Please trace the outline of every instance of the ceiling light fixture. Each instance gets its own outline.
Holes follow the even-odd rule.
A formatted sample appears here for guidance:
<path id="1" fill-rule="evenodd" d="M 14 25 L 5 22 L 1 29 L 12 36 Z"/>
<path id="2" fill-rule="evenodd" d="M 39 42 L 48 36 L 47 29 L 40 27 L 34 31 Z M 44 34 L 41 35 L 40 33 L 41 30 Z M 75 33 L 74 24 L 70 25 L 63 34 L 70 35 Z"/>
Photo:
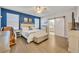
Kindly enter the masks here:
<path id="1" fill-rule="evenodd" d="M 42 13 L 47 9 L 45 7 L 41 6 L 36 6 L 34 9 L 36 13 Z"/>

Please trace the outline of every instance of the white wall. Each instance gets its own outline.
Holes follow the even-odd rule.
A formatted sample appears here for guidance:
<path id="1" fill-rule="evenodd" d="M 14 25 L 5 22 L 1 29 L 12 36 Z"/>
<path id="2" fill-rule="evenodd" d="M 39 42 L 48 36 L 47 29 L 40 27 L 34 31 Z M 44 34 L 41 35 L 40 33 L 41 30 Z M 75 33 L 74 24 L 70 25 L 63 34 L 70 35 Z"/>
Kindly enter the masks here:
<path id="1" fill-rule="evenodd" d="M 76 22 L 79 22 L 79 7 L 76 7 L 75 13 L 76 15 L 75 20 L 76 18 Z"/>
<path id="2" fill-rule="evenodd" d="M 68 37 L 68 23 L 72 21 L 72 11 L 74 11 L 74 9 L 71 10 L 62 12 L 53 14 L 51 16 L 43 17 L 42 19 L 46 20 L 44 19 L 50 19 L 56 17 L 65 16 L 65 23 L 66 27 L 64 37 Z M 61 32 L 62 32 L 62 31 L 61 30 Z M 60 34 L 60 36 L 61 36 L 61 35 Z"/>

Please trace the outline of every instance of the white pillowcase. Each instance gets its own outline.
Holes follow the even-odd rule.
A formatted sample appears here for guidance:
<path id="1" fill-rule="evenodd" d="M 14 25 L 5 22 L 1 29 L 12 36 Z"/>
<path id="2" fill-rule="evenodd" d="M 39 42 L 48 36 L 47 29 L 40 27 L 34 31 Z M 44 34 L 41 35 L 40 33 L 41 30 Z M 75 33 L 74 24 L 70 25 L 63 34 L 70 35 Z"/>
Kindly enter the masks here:
<path id="1" fill-rule="evenodd" d="M 22 27 L 22 31 L 25 32 L 29 31 L 29 28 L 27 27 Z"/>

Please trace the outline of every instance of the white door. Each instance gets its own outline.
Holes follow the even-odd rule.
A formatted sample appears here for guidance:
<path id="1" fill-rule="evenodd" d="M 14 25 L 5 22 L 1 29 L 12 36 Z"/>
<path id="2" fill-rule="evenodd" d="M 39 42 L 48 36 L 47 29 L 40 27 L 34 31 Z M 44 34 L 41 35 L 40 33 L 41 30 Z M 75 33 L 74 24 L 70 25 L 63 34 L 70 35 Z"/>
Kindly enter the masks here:
<path id="1" fill-rule="evenodd" d="M 56 18 L 55 21 L 55 35 L 57 35 L 63 37 L 65 36 L 65 28 L 64 17 L 60 17 L 62 18 Z"/>

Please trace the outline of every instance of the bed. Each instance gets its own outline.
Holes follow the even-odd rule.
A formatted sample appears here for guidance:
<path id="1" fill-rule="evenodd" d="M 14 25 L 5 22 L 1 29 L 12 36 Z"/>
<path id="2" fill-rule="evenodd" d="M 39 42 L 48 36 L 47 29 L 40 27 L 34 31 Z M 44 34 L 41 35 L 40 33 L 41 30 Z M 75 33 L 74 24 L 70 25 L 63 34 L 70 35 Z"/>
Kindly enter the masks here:
<path id="1" fill-rule="evenodd" d="M 34 29 L 34 30 L 22 31 L 22 36 L 27 39 L 27 43 L 29 43 L 33 41 L 37 43 L 39 43 L 44 40 L 48 38 L 48 34 L 44 31 L 39 29 Z"/>
<path id="2" fill-rule="evenodd" d="M 34 33 L 34 37 L 33 41 L 36 43 L 40 43 L 46 40 L 47 38 L 48 40 L 48 33 L 46 33 L 46 32 L 41 30 L 41 31 Z"/>

